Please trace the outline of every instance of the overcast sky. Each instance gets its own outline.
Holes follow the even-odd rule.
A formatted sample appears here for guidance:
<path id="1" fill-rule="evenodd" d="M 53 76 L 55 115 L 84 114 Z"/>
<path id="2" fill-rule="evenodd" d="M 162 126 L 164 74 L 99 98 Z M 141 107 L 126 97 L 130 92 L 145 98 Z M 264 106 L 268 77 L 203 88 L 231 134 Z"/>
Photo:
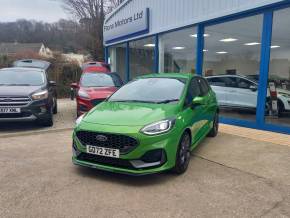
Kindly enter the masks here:
<path id="1" fill-rule="evenodd" d="M 0 0 L 0 22 L 13 21 L 23 18 L 28 19 L 33 19 L 38 21 L 53 22 L 57 21 L 62 18 L 67 18 L 69 17 L 63 10 L 61 6 L 61 0 Z"/>

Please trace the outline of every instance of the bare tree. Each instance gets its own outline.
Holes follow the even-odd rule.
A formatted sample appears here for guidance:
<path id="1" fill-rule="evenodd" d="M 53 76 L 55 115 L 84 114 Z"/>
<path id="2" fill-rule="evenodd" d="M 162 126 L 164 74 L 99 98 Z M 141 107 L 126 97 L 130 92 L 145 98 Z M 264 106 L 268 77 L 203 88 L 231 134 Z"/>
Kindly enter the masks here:
<path id="1" fill-rule="evenodd" d="M 125 1 L 123 0 L 111 0 L 107 1 L 107 6 L 106 4 L 107 10 L 106 9 L 107 13 L 110 13 L 113 9 L 117 7 L 123 2 Z"/>
<path id="2" fill-rule="evenodd" d="M 90 52 L 94 59 L 98 59 L 99 60 L 103 59 L 103 26 L 106 14 L 112 11 L 112 9 L 124 1 L 122 0 L 63 0 L 65 10 L 67 11 L 76 17 L 87 31 L 90 39 L 87 44 L 87 48 Z"/>

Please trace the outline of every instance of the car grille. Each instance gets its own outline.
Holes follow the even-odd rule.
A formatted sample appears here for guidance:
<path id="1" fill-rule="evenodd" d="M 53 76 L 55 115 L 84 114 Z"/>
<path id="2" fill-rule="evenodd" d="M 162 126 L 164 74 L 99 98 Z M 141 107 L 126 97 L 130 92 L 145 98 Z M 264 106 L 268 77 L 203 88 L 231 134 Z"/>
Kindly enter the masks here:
<path id="1" fill-rule="evenodd" d="M 96 106 L 104 101 L 106 99 L 93 99 L 95 100 L 91 100 L 91 104 L 94 106 Z"/>
<path id="2" fill-rule="evenodd" d="M 0 107 L 20 107 L 28 105 L 31 101 L 31 99 L 29 97 L 25 96 L 14 97 L 4 96 L 0 96 Z"/>
<path id="3" fill-rule="evenodd" d="M 6 119 L 4 118 L 8 119 L 6 118 L 10 119 L 19 118 L 24 118 L 32 116 L 32 113 L 28 112 L 21 112 L 23 113 L 15 114 L 0 114 L 0 120 L 1 118 L 4 119 L 2 118 Z"/>
<path id="4" fill-rule="evenodd" d="M 80 153 L 82 154 L 78 155 L 77 159 L 81 161 L 86 161 L 95 164 L 99 164 L 116 167 L 130 169 L 135 169 L 128 160 L 112 158 L 108 157 L 99 156 L 85 153 Z"/>
<path id="5" fill-rule="evenodd" d="M 80 142 L 84 145 L 89 145 L 103 147 L 108 148 L 119 149 L 121 154 L 129 153 L 131 151 L 135 148 L 136 148 L 138 144 L 137 140 L 131 137 L 123 135 L 111 134 L 102 133 L 85 131 L 80 131 L 76 133 L 76 135 Z M 107 140 L 98 140 L 97 137 L 102 137 L 106 139 Z"/>

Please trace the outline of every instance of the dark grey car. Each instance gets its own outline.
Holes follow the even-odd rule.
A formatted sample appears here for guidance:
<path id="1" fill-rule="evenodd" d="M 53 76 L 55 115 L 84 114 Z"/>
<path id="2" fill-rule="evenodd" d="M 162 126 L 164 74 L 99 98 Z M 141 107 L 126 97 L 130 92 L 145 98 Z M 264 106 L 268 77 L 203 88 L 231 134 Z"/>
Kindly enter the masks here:
<path id="1" fill-rule="evenodd" d="M 22 60 L 14 63 L 15 67 L 2 69 L 0 71 L 0 122 L 27 121 L 35 121 L 44 126 L 53 126 L 53 114 L 57 114 L 57 96 L 55 87 L 56 83 L 48 80 L 48 76 L 46 71 L 50 63 L 36 60 Z"/>

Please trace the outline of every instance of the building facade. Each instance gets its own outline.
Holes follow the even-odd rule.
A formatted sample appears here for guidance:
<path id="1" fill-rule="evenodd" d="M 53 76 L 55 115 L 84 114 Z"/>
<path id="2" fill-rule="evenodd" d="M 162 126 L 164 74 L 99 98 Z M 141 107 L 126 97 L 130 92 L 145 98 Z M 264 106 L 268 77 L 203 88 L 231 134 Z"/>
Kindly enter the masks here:
<path id="1" fill-rule="evenodd" d="M 290 1 L 268 0 L 148 0 L 127 0 L 106 17 L 104 28 L 104 42 L 106 49 L 106 61 L 111 64 L 112 70 L 118 72 L 125 81 L 129 81 L 138 76 L 151 73 L 172 72 L 191 73 L 208 77 L 210 83 L 217 94 L 221 106 L 221 122 L 241 126 L 279 132 L 290 134 Z"/>

